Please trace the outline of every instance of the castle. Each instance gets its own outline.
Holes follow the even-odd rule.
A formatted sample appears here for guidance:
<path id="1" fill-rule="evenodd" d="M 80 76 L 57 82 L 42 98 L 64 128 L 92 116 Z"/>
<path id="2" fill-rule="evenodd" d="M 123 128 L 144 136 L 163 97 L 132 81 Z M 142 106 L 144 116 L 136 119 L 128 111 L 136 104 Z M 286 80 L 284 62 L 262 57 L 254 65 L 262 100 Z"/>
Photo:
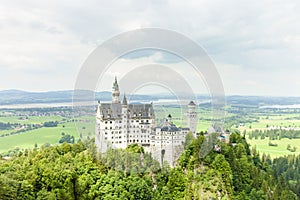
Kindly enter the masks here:
<path id="1" fill-rule="evenodd" d="M 120 94 L 119 87 L 116 77 L 112 89 L 112 103 L 104 103 L 98 102 L 96 114 L 96 133 L 95 140 L 98 152 L 103 153 L 109 148 L 121 148 L 125 149 L 129 144 L 137 144 L 144 147 L 145 151 L 149 152 L 160 161 L 162 158 L 161 151 L 165 152 L 164 160 L 167 160 L 171 165 L 180 154 L 183 149 L 183 145 L 185 141 L 186 134 L 189 132 L 196 134 L 197 122 L 197 116 L 196 105 L 192 100 L 188 105 L 187 120 L 188 128 L 183 128 L 177 127 L 172 121 L 172 116 L 168 115 L 166 119 L 162 121 L 161 125 L 156 126 L 155 121 L 155 115 L 153 105 L 152 103 L 148 104 L 129 104 L 125 95 L 120 103 Z"/>

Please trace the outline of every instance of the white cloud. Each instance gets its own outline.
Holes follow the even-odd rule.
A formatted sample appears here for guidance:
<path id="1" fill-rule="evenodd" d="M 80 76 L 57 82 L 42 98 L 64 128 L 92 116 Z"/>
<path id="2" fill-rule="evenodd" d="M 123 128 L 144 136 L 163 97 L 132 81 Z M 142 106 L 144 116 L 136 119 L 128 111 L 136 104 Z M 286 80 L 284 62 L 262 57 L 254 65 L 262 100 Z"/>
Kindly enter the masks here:
<path id="1" fill-rule="evenodd" d="M 300 64 L 300 22 L 300 2 L 291 0 L 286 1 L 280 0 L 272 1 L 268 0 L 260 1 L 211 1 L 207 0 L 177 1 L 157 1 L 147 2 L 135 0 L 115 1 L 98 1 L 94 0 L 82 1 L 29 1 L 23 2 L 13 1 L 3 1 L 0 6 L 0 89 L 6 89 L 13 88 L 29 90 L 43 90 L 72 89 L 80 66 L 95 46 L 121 32 L 143 27 L 160 27 L 174 30 L 184 34 L 193 39 L 205 48 L 208 53 L 217 64 L 227 93 L 244 94 L 255 94 L 300 95 L 294 85 L 300 74 L 298 69 Z M 255 89 L 255 83 L 261 87 Z"/>

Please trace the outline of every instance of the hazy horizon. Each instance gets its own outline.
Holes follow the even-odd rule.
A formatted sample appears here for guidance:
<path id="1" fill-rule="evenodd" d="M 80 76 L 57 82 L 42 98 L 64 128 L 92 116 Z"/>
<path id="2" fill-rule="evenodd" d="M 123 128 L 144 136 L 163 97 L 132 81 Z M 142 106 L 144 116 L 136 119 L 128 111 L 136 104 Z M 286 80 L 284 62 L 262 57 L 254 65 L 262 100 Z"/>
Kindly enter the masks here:
<path id="1" fill-rule="evenodd" d="M 244 94 L 225 94 L 225 96 L 231 96 L 252 97 L 275 97 L 273 98 L 279 97 L 283 97 L 288 98 L 290 97 L 295 98 L 299 97 L 300 99 L 300 95 L 290 96 L 271 95 L 262 95 Z M 0 90 L 0 92 L 11 91 L 16 91 L 32 93 L 39 93 L 56 92 L 65 92 L 70 91 L 70 92 L 74 91 L 74 89 L 58 90 L 54 90 L 38 91 L 34 91 L 15 89 L 7 89 L 3 90 Z M 136 93 L 134 95 L 171 95 L 173 94 L 167 93 Z M 211 94 L 207 93 L 197 93 L 194 95 L 207 96 L 211 96 Z M 93 92 L 99 93 L 104 92 L 111 93 L 111 91 L 106 90 L 104 91 L 90 91 Z M 122 93 L 121 98 L 122 98 L 124 93 Z"/>

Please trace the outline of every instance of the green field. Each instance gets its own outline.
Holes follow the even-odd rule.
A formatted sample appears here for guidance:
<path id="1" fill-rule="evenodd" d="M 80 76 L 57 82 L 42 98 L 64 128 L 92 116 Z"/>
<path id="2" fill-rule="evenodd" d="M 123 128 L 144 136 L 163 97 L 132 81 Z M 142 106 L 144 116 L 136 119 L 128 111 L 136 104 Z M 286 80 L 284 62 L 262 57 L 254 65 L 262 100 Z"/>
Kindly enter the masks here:
<path id="1" fill-rule="evenodd" d="M 300 139 L 289 139 L 285 138 L 280 140 L 273 140 L 270 142 L 278 144 L 278 146 L 269 146 L 269 140 L 268 138 L 261 140 L 262 139 L 257 139 L 257 140 L 253 138 L 252 140 L 248 139 L 247 138 L 247 142 L 252 146 L 250 147 L 256 147 L 256 149 L 260 154 L 261 156 L 264 152 L 267 156 L 268 154 L 272 157 L 271 158 L 281 157 L 280 156 L 295 154 L 299 154 L 300 152 Z M 289 144 L 293 147 L 297 147 L 297 151 L 295 152 L 291 152 L 287 150 L 287 145 Z"/>
<path id="2" fill-rule="evenodd" d="M 62 137 L 62 133 L 71 135 L 75 137 L 75 140 L 79 140 L 80 136 L 85 137 L 89 136 L 93 138 L 95 131 L 95 120 L 94 116 L 84 116 L 73 120 L 60 116 L 50 115 L 52 116 L 29 116 L 24 115 L 20 116 L 0 116 L 0 122 L 13 124 L 18 123 L 22 125 L 31 124 L 38 124 L 42 125 L 44 122 L 55 121 L 59 122 L 58 127 L 44 127 L 19 133 L 20 134 L 11 135 L 3 137 L 0 137 L 0 153 L 7 152 L 16 148 L 20 149 L 20 150 L 28 148 L 34 148 L 35 144 L 39 147 L 46 143 L 57 144 L 61 137 Z M 159 111 L 155 113 L 157 121 L 157 125 L 159 125 L 161 119 L 166 118 L 168 114 L 172 114 L 173 121 L 177 126 L 182 127 L 187 127 L 186 119 L 185 114 L 188 110 L 185 108 L 181 109 L 178 107 L 165 107 L 161 106 L 155 108 Z M 211 124 L 211 112 L 207 109 L 199 108 L 198 112 L 199 114 L 198 125 L 197 129 L 200 133 L 200 131 L 206 131 Z M 17 130 L 0 130 L 0 135 L 4 134 L 8 134 Z"/>
<path id="3" fill-rule="evenodd" d="M 34 148 L 36 143 L 39 147 L 46 143 L 57 144 L 62 136 L 62 133 L 71 135 L 75 137 L 75 140 L 88 136 L 93 137 L 95 132 L 94 116 L 88 116 L 82 117 L 72 120 L 66 117 L 52 115 L 50 116 L 26 116 L 25 114 L 21 116 L 0 116 L 0 122 L 7 123 L 18 123 L 23 125 L 30 124 L 42 124 L 45 122 L 54 121 L 58 121 L 59 123 L 57 127 L 45 127 L 27 131 L 15 135 L 11 135 L 4 137 L 0 137 L 0 153 L 7 152 L 8 150 L 12 150 L 18 147 L 19 149 Z M 245 130 L 249 132 L 256 129 L 260 130 L 264 130 L 271 126 L 284 127 L 288 128 L 289 127 L 295 128 L 300 127 L 300 114 L 291 112 L 285 113 L 258 113 L 253 112 L 249 117 L 257 120 L 250 122 L 245 122 L 240 127 L 239 123 L 234 123 L 232 130 L 237 129 L 242 132 Z M 247 140 L 251 146 L 256 148 L 262 156 L 263 153 L 268 154 L 273 158 L 290 154 L 298 154 L 300 151 L 300 139 L 295 139 L 291 140 L 287 139 L 277 140 L 272 140 L 272 142 L 277 143 L 278 147 L 270 146 L 268 144 L 270 139 L 267 138 L 263 140 L 253 138 L 252 140 Z M 170 106 L 154 106 L 157 126 L 159 125 L 162 119 L 167 117 L 168 113 L 172 115 L 172 119 L 175 124 L 180 127 L 187 127 L 186 116 L 187 108 L 174 107 Z M 210 108 L 200 108 L 198 110 L 198 121 L 197 132 L 206 131 L 211 125 L 211 119 L 212 117 Z M 225 125 L 231 122 L 229 117 L 236 116 L 239 121 L 239 115 L 227 112 L 226 115 Z M 288 144 L 297 147 L 297 152 L 291 152 L 286 149 Z M 0 130 L 0 135 L 4 134 L 8 134 L 16 130 Z M 245 118 L 242 113 L 241 116 Z"/>
<path id="4" fill-rule="evenodd" d="M 36 143 L 39 147 L 44 144 L 47 143 L 53 144 L 57 144 L 61 137 L 62 137 L 62 133 L 71 135 L 75 137 L 75 140 L 79 140 L 81 134 L 82 137 L 93 136 L 94 134 L 95 127 L 91 118 L 92 117 L 83 117 L 81 118 L 75 119 L 75 122 L 64 122 L 60 123 L 57 127 L 44 127 L 24 132 L 14 135 L 4 137 L 0 137 L 0 153 L 6 152 L 13 149 L 18 148 L 20 149 L 33 148 Z M 33 122 L 30 121 L 31 117 L 30 118 L 29 123 L 42 123 L 49 120 L 49 118 L 42 118 L 38 119 L 32 117 Z M 11 132 L 13 130 L 1 130 L 0 134 L 7 133 Z M 15 120 L 10 123 L 15 123 L 16 118 L 10 118 L 10 120 Z M 56 117 L 52 117 L 51 120 L 58 119 L 62 118 Z"/>
<path id="5" fill-rule="evenodd" d="M 256 116 L 258 120 L 257 122 L 247 123 L 241 126 L 236 127 L 237 124 L 232 127 L 232 129 L 237 129 L 241 132 L 245 131 L 248 133 L 255 130 L 266 130 L 271 127 L 284 128 L 293 128 L 295 129 L 300 128 L 300 117 L 299 113 L 294 113 L 290 112 L 286 113 L 282 112 L 283 113 L 271 113 L 271 112 L 267 114 L 255 113 L 251 115 Z M 277 147 L 273 146 L 269 146 L 269 138 L 262 139 L 256 139 L 252 138 L 251 141 L 248 137 L 247 141 L 251 146 L 256 148 L 260 153 L 261 156 L 263 153 L 268 154 L 273 158 L 274 158 L 286 155 L 295 154 L 300 154 L 300 139 L 290 139 L 284 138 L 280 140 L 274 140 L 270 141 L 279 145 Z M 293 147 L 297 147 L 297 152 L 290 152 L 287 148 L 288 143 Z"/>
<path id="6" fill-rule="evenodd" d="M 283 114 L 271 116 L 267 115 L 259 116 L 258 122 L 249 123 L 245 123 L 244 126 L 241 126 L 237 128 L 242 131 L 245 130 L 250 131 L 248 130 L 259 129 L 265 129 L 272 126 L 283 127 L 287 128 L 289 127 L 300 128 L 300 118 L 299 114 L 292 114 L 288 113 L 290 114 Z"/>
<path id="7" fill-rule="evenodd" d="M 61 121 L 66 118 L 64 118 L 60 116 L 31 116 L 27 117 L 23 116 L 7 116 L 3 117 L 0 117 L 0 122 L 9 123 L 7 122 L 12 123 L 29 124 L 42 124 L 43 122 L 52 121 Z"/>

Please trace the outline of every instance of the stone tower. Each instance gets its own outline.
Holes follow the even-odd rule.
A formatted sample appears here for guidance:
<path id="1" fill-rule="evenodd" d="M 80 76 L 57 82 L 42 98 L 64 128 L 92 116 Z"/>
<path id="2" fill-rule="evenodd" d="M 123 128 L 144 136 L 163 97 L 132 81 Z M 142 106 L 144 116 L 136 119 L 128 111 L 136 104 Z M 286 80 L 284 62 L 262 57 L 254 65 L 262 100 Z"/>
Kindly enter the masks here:
<path id="1" fill-rule="evenodd" d="M 128 106 L 127 99 L 125 95 L 124 93 L 124 95 L 122 105 L 122 124 L 124 128 L 124 130 L 127 136 L 128 125 L 127 123 L 128 117 Z"/>
<path id="2" fill-rule="evenodd" d="M 115 76 L 115 82 L 113 83 L 112 92 L 112 103 L 120 103 L 119 99 L 120 93 L 118 84 L 117 79 Z"/>
<path id="3" fill-rule="evenodd" d="M 188 105 L 187 119 L 187 123 L 188 127 L 193 134 L 196 134 L 197 128 L 197 119 L 198 121 L 197 114 L 197 106 L 192 100 Z"/>
<path id="4" fill-rule="evenodd" d="M 128 138 L 129 140 L 128 133 L 129 132 L 130 132 L 128 128 L 129 126 L 127 122 L 128 120 L 128 106 L 127 99 L 125 95 L 125 93 L 123 98 L 122 105 L 122 109 L 121 113 L 122 111 L 121 117 L 122 115 L 122 123 L 119 125 L 121 126 L 123 130 L 122 129 L 123 136 L 125 139 L 124 143 L 123 141 L 124 148 L 126 148 L 128 144 Z"/>
<path id="5" fill-rule="evenodd" d="M 98 152 L 102 152 L 100 153 L 106 152 L 107 148 L 107 144 L 104 141 L 104 134 L 100 132 L 102 127 L 100 125 L 103 118 L 103 114 L 101 110 L 101 103 L 99 99 L 96 112 L 96 130 L 95 141 Z"/>

